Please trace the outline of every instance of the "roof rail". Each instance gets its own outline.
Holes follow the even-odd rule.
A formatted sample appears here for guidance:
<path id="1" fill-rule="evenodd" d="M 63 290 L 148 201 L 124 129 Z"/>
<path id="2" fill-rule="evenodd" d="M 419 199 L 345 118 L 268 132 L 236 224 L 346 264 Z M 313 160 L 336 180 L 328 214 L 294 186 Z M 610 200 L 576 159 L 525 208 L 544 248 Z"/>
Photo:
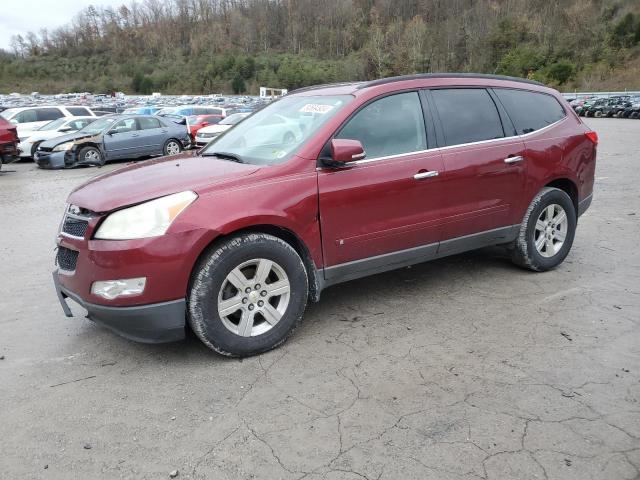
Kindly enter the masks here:
<path id="1" fill-rule="evenodd" d="M 541 82 L 517 77 L 489 74 L 467 73 L 426 73 L 422 74 L 417 74 L 389 77 L 361 83 L 355 88 L 361 89 L 395 82 L 420 79 L 443 78 L 470 78 L 489 79 L 510 81 L 531 84 L 541 86 L 545 86 Z"/>
<path id="2" fill-rule="evenodd" d="M 313 85 L 299 88 L 288 92 L 288 94 L 297 93 L 318 89 L 322 88 L 337 87 L 355 85 L 359 85 L 365 82 L 339 82 L 337 83 L 330 83 Z"/>

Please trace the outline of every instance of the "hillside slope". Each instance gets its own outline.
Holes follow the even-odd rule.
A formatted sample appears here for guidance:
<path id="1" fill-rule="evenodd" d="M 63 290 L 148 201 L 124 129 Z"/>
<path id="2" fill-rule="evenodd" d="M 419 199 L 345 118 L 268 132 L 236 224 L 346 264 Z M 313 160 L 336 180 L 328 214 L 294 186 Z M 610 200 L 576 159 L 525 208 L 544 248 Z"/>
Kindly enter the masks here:
<path id="1" fill-rule="evenodd" d="M 55 30 L 15 37 L 10 52 L 0 51 L 0 92 L 121 91 L 140 94 L 159 90 L 165 93 L 256 92 L 259 84 L 289 88 L 334 81 L 361 80 L 408 73 L 448 71 L 499 73 L 536 79 L 565 90 L 640 89 L 640 2 L 633 0 L 326 0 L 170 0 L 164 2 L 152 0 L 143 3 L 133 2 L 117 9 L 88 7 L 68 25 Z"/>

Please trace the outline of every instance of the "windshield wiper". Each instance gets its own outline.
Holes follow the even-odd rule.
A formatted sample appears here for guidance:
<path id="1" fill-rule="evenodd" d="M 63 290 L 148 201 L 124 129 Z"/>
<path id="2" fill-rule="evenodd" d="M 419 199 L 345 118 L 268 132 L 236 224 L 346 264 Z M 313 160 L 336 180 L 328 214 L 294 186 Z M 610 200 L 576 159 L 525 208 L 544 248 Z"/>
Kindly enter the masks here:
<path id="1" fill-rule="evenodd" d="M 210 153 L 206 152 L 208 153 L 203 153 L 202 157 L 203 156 L 213 156 L 228 160 L 230 160 L 239 163 L 246 163 L 239 155 L 231 153 L 225 152 L 212 152 Z"/>

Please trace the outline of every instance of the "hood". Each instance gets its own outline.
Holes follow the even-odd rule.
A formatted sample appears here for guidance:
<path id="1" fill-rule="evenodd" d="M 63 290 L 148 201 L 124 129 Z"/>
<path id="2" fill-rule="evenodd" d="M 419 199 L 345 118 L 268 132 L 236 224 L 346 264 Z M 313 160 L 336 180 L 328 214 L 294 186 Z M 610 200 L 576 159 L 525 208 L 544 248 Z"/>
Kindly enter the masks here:
<path id="1" fill-rule="evenodd" d="M 80 206 L 95 212 L 105 212 L 182 191 L 191 190 L 199 194 L 205 189 L 214 185 L 220 185 L 244 178 L 255 172 L 261 167 L 217 159 L 212 157 L 201 157 L 189 153 L 137 163 L 94 178 L 73 190 L 68 199 L 68 203 Z"/>
<path id="2" fill-rule="evenodd" d="M 91 134 L 79 131 L 59 136 L 52 140 L 49 140 L 41 144 L 41 147 L 46 148 L 53 148 L 56 146 L 69 141 L 76 141 L 84 139 L 99 136 L 102 134 Z"/>

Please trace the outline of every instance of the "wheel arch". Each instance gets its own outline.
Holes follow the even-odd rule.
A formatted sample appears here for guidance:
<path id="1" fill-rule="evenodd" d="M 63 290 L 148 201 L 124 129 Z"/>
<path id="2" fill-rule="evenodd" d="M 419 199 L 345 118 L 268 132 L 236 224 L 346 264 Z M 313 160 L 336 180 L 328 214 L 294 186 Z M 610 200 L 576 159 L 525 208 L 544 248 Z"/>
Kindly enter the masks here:
<path id="1" fill-rule="evenodd" d="M 545 184 L 543 188 L 548 187 L 557 188 L 565 192 L 571 199 L 575 209 L 576 214 L 577 216 L 578 211 L 579 195 L 578 188 L 575 182 L 569 178 L 563 177 L 552 180 Z"/>
<path id="2" fill-rule="evenodd" d="M 314 303 L 319 301 L 323 283 L 323 278 L 322 271 L 316 267 L 315 263 L 308 247 L 299 235 L 290 229 L 276 224 L 256 224 L 227 231 L 217 236 L 204 247 L 198 256 L 192 267 L 189 279 L 188 291 L 190 291 L 193 277 L 196 270 L 204 257 L 210 252 L 218 247 L 221 243 L 230 238 L 237 236 L 254 233 L 261 233 L 271 235 L 288 243 L 300 256 L 304 263 L 308 279 L 309 291 L 309 297 Z"/>

